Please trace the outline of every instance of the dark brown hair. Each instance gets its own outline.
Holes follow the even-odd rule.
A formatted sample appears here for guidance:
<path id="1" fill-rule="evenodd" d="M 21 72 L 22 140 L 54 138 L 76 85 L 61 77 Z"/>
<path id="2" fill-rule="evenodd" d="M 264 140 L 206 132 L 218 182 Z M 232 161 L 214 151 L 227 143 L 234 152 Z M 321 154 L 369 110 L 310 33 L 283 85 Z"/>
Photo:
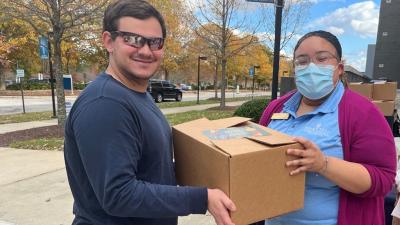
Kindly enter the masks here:
<path id="1" fill-rule="evenodd" d="M 337 37 L 331 33 L 326 31 L 320 30 L 316 31 L 313 31 L 306 34 L 299 39 L 294 49 L 294 53 L 296 51 L 302 42 L 306 39 L 310 37 L 316 36 L 324 39 L 332 44 L 336 50 L 338 59 L 340 61 L 342 58 L 342 50 L 341 45 Z"/>
<path id="2" fill-rule="evenodd" d="M 166 36 L 166 29 L 165 22 L 161 14 L 150 4 L 146 1 L 142 0 L 117 0 L 108 6 L 105 12 L 103 20 L 103 31 L 117 31 L 118 27 L 118 20 L 123 17 L 132 17 L 138 19 L 144 20 L 152 17 L 156 18 L 159 22 L 162 28 L 163 38 L 167 37 Z"/>

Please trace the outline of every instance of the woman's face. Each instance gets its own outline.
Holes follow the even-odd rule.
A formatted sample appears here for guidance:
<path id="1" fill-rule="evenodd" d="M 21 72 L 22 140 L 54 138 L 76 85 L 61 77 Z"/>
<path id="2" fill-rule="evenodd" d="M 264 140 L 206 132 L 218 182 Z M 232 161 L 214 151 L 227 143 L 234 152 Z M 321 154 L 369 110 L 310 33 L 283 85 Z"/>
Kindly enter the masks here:
<path id="1" fill-rule="evenodd" d="M 306 60 L 302 60 L 303 58 L 307 59 L 307 56 L 310 60 L 309 63 L 320 64 L 331 65 L 336 68 L 333 75 L 332 79 L 333 81 L 333 85 L 337 83 L 339 79 L 341 74 L 343 74 L 343 64 L 339 61 L 337 53 L 335 47 L 331 43 L 324 39 L 317 36 L 313 36 L 306 39 L 301 43 L 297 49 L 294 54 L 295 61 L 299 59 L 300 64 L 306 64 L 300 66 L 306 66 L 307 62 Z M 297 66 L 299 65 L 294 65 Z"/>

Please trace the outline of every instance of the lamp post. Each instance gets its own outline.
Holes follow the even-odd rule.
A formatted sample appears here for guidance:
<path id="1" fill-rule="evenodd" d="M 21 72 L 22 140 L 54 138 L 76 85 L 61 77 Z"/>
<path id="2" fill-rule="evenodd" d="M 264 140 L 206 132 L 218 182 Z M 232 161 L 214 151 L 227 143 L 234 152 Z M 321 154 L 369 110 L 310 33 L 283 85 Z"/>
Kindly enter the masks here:
<path id="1" fill-rule="evenodd" d="M 66 64 L 68 65 L 66 65 L 67 69 L 67 74 L 70 74 L 70 70 L 69 65 L 71 53 L 71 48 L 68 48 L 65 53 L 67 62 Z"/>
<path id="2" fill-rule="evenodd" d="M 255 80 L 256 72 L 255 68 L 256 69 L 258 69 L 261 67 L 257 65 L 254 65 L 253 68 L 254 73 L 252 83 L 252 101 L 254 97 Z"/>
<path id="3" fill-rule="evenodd" d="M 199 100 L 200 84 L 200 60 L 207 60 L 207 57 L 203 56 L 198 56 L 198 69 L 197 84 L 197 104 L 199 104 Z"/>
<path id="4" fill-rule="evenodd" d="M 50 80 L 51 90 L 52 98 L 53 114 L 53 118 L 57 118 L 56 113 L 55 101 L 54 84 L 55 80 L 54 77 L 52 63 L 52 54 L 50 38 L 53 34 L 53 32 L 48 32 L 48 42 L 49 60 Z"/>
<path id="5" fill-rule="evenodd" d="M 275 19 L 275 29 L 274 54 L 273 69 L 272 90 L 272 94 L 271 99 L 273 100 L 277 98 L 278 82 L 279 63 L 280 53 L 281 31 L 282 11 L 284 4 L 284 0 L 245 0 L 249 2 L 268 3 L 274 3 L 276 8 Z"/>

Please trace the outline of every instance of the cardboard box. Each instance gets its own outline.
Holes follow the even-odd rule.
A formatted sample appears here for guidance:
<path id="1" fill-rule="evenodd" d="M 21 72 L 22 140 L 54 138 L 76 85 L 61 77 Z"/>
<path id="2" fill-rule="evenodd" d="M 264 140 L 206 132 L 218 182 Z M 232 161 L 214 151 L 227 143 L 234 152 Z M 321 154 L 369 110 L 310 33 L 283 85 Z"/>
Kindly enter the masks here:
<path id="1" fill-rule="evenodd" d="M 380 110 L 384 115 L 385 116 L 393 116 L 395 107 L 395 102 L 393 101 L 379 101 L 373 100 L 375 101 L 372 101 Z"/>
<path id="2" fill-rule="evenodd" d="M 397 89 L 397 82 L 377 82 L 373 84 L 373 88 L 372 99 L 375 100 L 384 100 L 393 101 L 396 99 Z"/>
<path id="3" fill-rule="evenodd" d="M 372 98 L 373 88 L 373 84 L 367 83 L 350 83 L 349 82 L 348 87 L 355 92 L 359 93 L 359 94 L 364 96 L 368 98 L 370 101 Z"/>
<path id="4" fill-rule="evenodd" d="M 201 186 L 211 188 L 219 188 L 229 196 L 237 206 L 237 211 L 230 214 L 236 225 L 245 225 L 303 208 L 304 200 L 305 177 L 304 173 L 291 177 L 289 173 L 292 169 L 285 166 L 286 161 L 294 158 L 285 154 L 288 148 L 303 148 L 299 143 L 294 143 L 291 137 L 260 125 L 250 122 L 248 118 L 234 117 L 225 119 L 211 121 L 205 118 L 173 126 L 174 154 L 177 180 L 179 185 Z"/>

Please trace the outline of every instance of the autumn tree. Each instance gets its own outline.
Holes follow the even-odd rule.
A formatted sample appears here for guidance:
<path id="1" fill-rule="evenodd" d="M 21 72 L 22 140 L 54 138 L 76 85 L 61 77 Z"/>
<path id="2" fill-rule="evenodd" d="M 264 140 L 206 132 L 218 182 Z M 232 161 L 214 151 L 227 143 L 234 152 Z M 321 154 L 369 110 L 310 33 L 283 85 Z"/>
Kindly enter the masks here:
<path id="1" fill-rule="evenodd" d="M 231 82 L 232 85 L 238 84 L 244 82 L 246 87 L 247 79 L 249 76 L 249 69 L 255 65 L 261 66 L 257 71 L 257 79 L 261 81 L 268 81 L 272 75 L 272 53 L 267 46 L 260 42 L 258 37 L 249 35 L 248 37 L 244 38 L 239 35 L 232 34 L 232 41 L 237 43 L 239 45 L 244 45 L 253 39 L 253 43 L 245 48 L 237 54 L 233 55 L 227 60 L 226 73 L 226 79 Z M 216 84 L 217 77 L 220 77 L 220 73 L 219 69 L 220 65 L 217 60 L 218 53 L 209 42 L 208 42 L 199 36 L 188 43 L 188 49 L 194 62 L 189 65 L 197 68 L 197 57 L 203 55 L 208 57 L 207 62 L 201 63 L 202 71 L 213 70 L 215 70 L 209 74 L 214 74 L 214 87 L 217 88 L 217 82 Z M 211 23 L 199 28 L 198 33 L 207 32 L 202 29 L 213 30 L 218 30 Z M 218 97 L 217 92 L 215 89 L 215 97 Z M 235 48 L 235 46 L 229 46 L 229 48 Z M 231 49 L 227 50 L 231 52 Z"/>
<path id="2" fill-rule="evenodd" d="M 109 0 L 23 0 L 2 0 L 1 12 L 11 17 L 20 19 L 31 25 L 38 35 L 51 36 L 50 41 L 52 42 L 54 53 L 54 72 L 56 79 L 58 124 L 63 126 L 66 117 L 65 104 L 65 97 L 63 85 L 62 66 L 62 41 L 70 39 L 78 35 L 92 31 L 96 24 L 102 24 L 98 21 L 102 18 L 104 9 Z"/>
<path id="3" fill-rule="evenodd" d="M 191 60 L 191 63 L 187 63 L 193 68 L 197 68 L 198 57 L 203 56 L 207 56 L 207 61 L 201 64 L 202 71 L 204 71 L 204 65 L 207 65 L 206 70 L 214 71 L 207 73 L 213 76 L 212 78 L 215 94 L 215 98 L 218 98 L 218 84 L 219 70 L 220 64 L 218 51 L 214 47 L 211 43 L 207 41 L 200 35 L 195 35 L 193 39 L 188 42 L 186 46 L 186 51 Z M 195 33 L 199 34 L 206 35 L 209 30 L 213 30 L 217 33 L 218 27 L 212 24 L 205 24 L 205 25 L 198 27 Z M 192 74 L 197 73 L 197 70 L 192 72 Z"/>
<path id="4" fill-rule="evenodd" d="M 25 70 L 25 78 L 30 78 L 31 73 L 36 73 L 41 71 L 41 63 L 38 56 L 37 38 L 35 33 L 33 29 L 28 25 L 24 22 L 18 19 L 11 19 L 4 17 L 0 17 L 0 34 L 0 82 L 0 89 L 5 90 L 5 71 L 12 69 L 15 71 L 17 64 L 21 68 Z"/>
<path id="5" fill-rule="evenodd" d="M 226 66 L 228 59 L 241 52 L 245 48 L 256 41 L 252 38 L 257 31 L 258 24 L 250 21 L 247 16 L 248 14 L 242 12 L 246 12 L 246 4 L 241 0 L 202 0 L 204 1 L 199 1 L 197 7 L 190 7 L 192 16 L 188 20 L 189 23 L 195 31 L 203 31 L 195 33 L 205 40 L 214 49 L 218 59 L 217 62 L 221 62 L 222 77 L 221 84 L 221 101 L 220 106 L 221 108 L 225 107 Z M 206 29 L 209 24 L 216 29 Z M 234 35 L 237 31 L 241 32 L 240 35 Z M 247 39 L 247 43 L 243 41 Z M 200 26 L 204 29 L 199 29 Z"/>
<path id="6" fill-rule="evenodd" d="M 167 36 L 165 44 L 165 48 L 163 62 L 161 66 L 161 70 L 163 70 L 165 80 L 166 79 L 170 79 L 170 73 L 178 71 L 180 66 L 182 62 L 187 57 L 183 54 L 184 50 L 184 46 L 187 40 L 191 39 L 191 35 L 190 30 L 186 27 L 182 18 L 187 17 L 188 12 L 185 7 L 184 0 L 176 0 L 172 1 L 158 0 L 148 0 L 163 15 L 166 25 L 167 29 Z"/>
<path id="7" fill-rule="evenodd" d="M 233 66 L 238 67 L 236 70 L 236 74 L 238 74 L 237 79 L 245 82 L 245 86 L 247 87 L 247 81 L 249 77 L 249 68 L 256 66 L 260 67 L 256 69 L 254 79 L 261 81 L 267 81 L 271 79 L 272 75 L 272 53 L 268 47 L 260 43 L 256 43 L 246 48 L 243 52 L 236 56 L 234 61 Z"/>
<path id="8" fill-rule="evenodd" d="M 5 70 L 8 66 L 9 67 L 10 60 L 8 59 L 8 55 L 11 51 L 13 47 L 13 45 L 6 40 L 5 36 L 1 33 L 0 36 L 0 90 L 5 90 Z"/>

